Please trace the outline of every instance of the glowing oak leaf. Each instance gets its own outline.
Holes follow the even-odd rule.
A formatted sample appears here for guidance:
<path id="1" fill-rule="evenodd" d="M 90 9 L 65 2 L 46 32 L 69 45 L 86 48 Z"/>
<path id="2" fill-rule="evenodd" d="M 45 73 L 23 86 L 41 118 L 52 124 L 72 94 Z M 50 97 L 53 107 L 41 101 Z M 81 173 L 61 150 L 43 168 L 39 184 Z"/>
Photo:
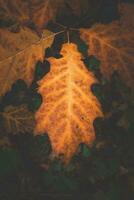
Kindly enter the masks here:
<path id="1" fill-rule="evenodd" d="M 26 29 L 21 29 L 19 33 L 13 33 L 5 29 L 0 29 L 0 88 L 1 88 L 0 92 L 0 96 L 4 95 L 7 91 L 9 91 L 12 85 L 15 81 L 19 79 L 23 79 L 28 85 L 32 82 L 34 73 L 35 65 L 38 60 L 39 60 L 43 61 L 45 54 L 45 50 L 46 48 L 51 46 L 52 43 L 54 38 L 54 34 L 48 30 L 44 30 L 43 35 L 41 39 L 33 32 L 29 29 L 25 28 Z"/>
<path id="2" fill-rule="evenodd" d="M 80 143 L 90 144 L 94 141 L 95 137 L 95 133 L 94 129 L 93 124 L 94 119 L 99 116 L 102 116 L 100 105 L 96 97 L 92 94 L 91 89 L 91 85 L 97 82 L 95 78 L 92 73 L 87 70 L 82 61 L 82 55 L 78 51 L 77 46 L 72 43 L 70 44 L 63 44 L 61 51 L 62 58 L 58 59 L 54 58 L 50 58 L 48 59 L 51 65 L 51 69 L 49 73 L 39 82 L 39 92 L 42 96 L 43 102 L 39 110 L 37 111 L 36 116 L 37 126 L 36 124 L 35 134 L 41 134 L 47 132 L 50 138 L 53 150 L 57 154 L 55 155 L 63 154 L 66 161 L 70 159 Z"/>
<path id="3" fill-rule="evenodd" d="M 122 78 L 129 86 L 133 87 L 134 83 L 134 20 L 133 22 L 133 26 L 131 25 L 132 21 L 128 23 L 128 20 L 124 20 L 126 19 L 126 15 L 125 14 L 121 17 L 120 21 L 113 22 L 110 24 L 102 25 L 104 24 L 97 24 L 91 28 L 89 29 L 80 29 L 81 38 L 89 45 L 89 55 L 93 55 L 99 59 L 100 59 L 101 63 L 101 68 L 102 72 L 106 77 L 110 78 L 110 77 L 114 70 L 119 72 Z M 121 14 L 123 12 L 124 6 L 121 10 Z M 134 13 L 134 8 L 133 11 Z"/>
<path id="4" fill-rule="evenodd" d="M 35 121 L 33 113 L 29 112 L 26 105 L 22 105 L 17 107 L 11 106 L 7 106 L 4 111 L 4 112 L 1 113 L 1 115 L 3 119 L 3 125 L 2 130 L 4 130 L 4 132 L 9 133 L 17 134 L 18 133 L 24 133 L 29 132 L 29 133 L 33 131 L 35 126 Z M 1 126 L 0 129 L 1 131 Z"/>

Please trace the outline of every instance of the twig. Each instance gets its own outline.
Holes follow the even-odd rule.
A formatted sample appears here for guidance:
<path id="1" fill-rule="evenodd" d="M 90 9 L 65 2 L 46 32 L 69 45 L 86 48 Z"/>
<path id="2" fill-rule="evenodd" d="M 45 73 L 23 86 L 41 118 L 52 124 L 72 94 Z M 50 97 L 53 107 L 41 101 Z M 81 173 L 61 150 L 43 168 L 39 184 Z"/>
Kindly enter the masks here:
<path id="1" fill-rule="evenodd" d="M 53 23 L 55 24 L 65 29 L 66 29 L 66 25 L 65 27 L 63 24 L 56 22 Z"/>
<path id="2" fill-rule="evenodd" d="M 75 28 L 70 28 L 71 31 L 79 31 L 79 29 Z"/>

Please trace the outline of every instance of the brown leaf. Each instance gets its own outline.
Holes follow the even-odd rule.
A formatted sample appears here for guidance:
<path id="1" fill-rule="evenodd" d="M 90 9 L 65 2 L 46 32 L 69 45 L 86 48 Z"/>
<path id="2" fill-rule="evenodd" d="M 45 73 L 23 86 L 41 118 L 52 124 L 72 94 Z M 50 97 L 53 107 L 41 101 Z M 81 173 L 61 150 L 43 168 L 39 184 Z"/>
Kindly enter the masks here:
<path id="1" fill-rule="evenodd" d="M 54 36 L 51 31 L 45 30 L 44 31 L 41 39 L 33 32 L 30 29 L 26 28 L 25 29 L 21 29 L 19 33 L 13 33 L 5 29 L 0 29 L 0 61 L 0 88 L 1 88 L 0 92 L 0 96 L 4 95 L 6 92 L 10 90 L 12 85 L 15 81 L 19 79 L 23 79 L 28 85 L 32 82 L 34 73 L 35 65 L 38 60 L 39 60 L 43 61 L 46 48 L 51 46 L 53 42 Z"/>
<path id="2" fill-rule="evenodd" d="M 133 22 L 133 26 L 129 26 L 131 25 L 125 20 L 126 18 L 126 14 L 121 17 L 125 16 L 124 21 L 122 17 L 120 21 L 113 22 L 110 24 L 105 25 L 103 24 L 97 24 L 91 28 L 89 29 L 81 29 L 80 31 L 81 37 L 89 46 L 89 55 L 93 55 L 100 59 L 101 63 L 101 68 L 102 72 L 106 77 L 110 77 L 114 70 L 120 71 L 119 72 L 123 79 L 129 86 L 133 87 L 134 83 L 134 20 Z"/>
<path id="3" fill-rule="evenodd" d="M 64 154 L 65 160 L 68 161 L 76 150 L 78 146 L 81 142 L 88 144 L 92 144 L 95 138 L 95 133 L 94 129 L 93 124 L 94 119 L 99 116 L 102 116 L 100 105 L 96 97 L 92 94 L 91 89 L 91 85 L 97 82 L 97 81 L 91 72 L 88 71 L 81 60 L 82 56 L 78 51 L 77 46 L 72 43 L 70 44 L 64 44 L 62 47 L 61 54 L 63 57 L 59 59 L 53 58 L 48 59 L 51 65 L 51 69 L 49 73 L 39 82 L 39 92 L 42 96 L 43 102 L 39 110 L 37 111 L 36 116 L 37 125 L 35 131 L 36 134 L 41 134 L 47 132 L 50 138 L 54 152 L 58 155 L 60 154 Z"/>
<path id="4" fill-rule="evenodd" d="M 35 126 L 35 122 L 33 113 L 29 112 L 26 105 L 22 105 L 17 107 L 11 106 L 6 107 L 3 113 L 2 114 L 3 118 L 4 130 L 6 133 L 13 133 L 13 134 L 29 132 L 29 133 L 33 131 Z"/>
<path id="5" fill-rule="evenodd" d="M 64 1 L 65 0 L 44 0 L 46 1 L 42 0 L 38 1 L 36 0 L 32 8 L 31 13 L 31 20 L 40 28 L 41 28 L 45 25 L 50 21 L 55 19 L 56 17 L 57 12 L 58 10 L 62 5 Z"/>
<path id="6" fill-rule="evenodd" d="M 8 1 L 10 0 L 0 0 L 0 14 L 1 12 L 0 18 L 1 20 L 6 19 L 17 19 L 18 21 L 22 21 L 30 19 L 29 18 L 29 12 L 28 1 L 16 0 Z"/>
<path id="7" fill-rule="evenodd" d="M 13 1 L 7 0 L 0 0 L 0 10 L 1 14 L 0 16 L 0 20 L 15 20 L 18 22 L 22 23 L 27 21 L 31 21 L 33 22 L 40 28 L 44 27 L 48 22 L 49 21 L 55 18 L 57 10 L 64 1 L 65 0 L 28 0 L 24 1 L 20 0 L 11 0 Z"/>

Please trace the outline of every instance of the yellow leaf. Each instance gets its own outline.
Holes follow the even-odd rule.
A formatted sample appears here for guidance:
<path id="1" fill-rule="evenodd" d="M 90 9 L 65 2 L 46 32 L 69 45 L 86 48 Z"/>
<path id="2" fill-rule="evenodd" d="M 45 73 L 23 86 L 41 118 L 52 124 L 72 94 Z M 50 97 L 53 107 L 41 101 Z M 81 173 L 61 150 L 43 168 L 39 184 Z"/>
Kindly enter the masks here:
<path id="1" fill-rule="evenodd" d="M 11 106 L 6 107 L 3 113 L 1 114 L 3 118 L 3 130 L 7 133 L 11 133 L 15 134 L 20 133 L 24 133 L 29 132 L 29 133 L 33 131 L 35 126 L 35 122 L 33 113 L 29 112 L 26 105 L 22 105 L 17 107 Z"/>
<path id="2" fill-rule="evenodd" d="M 35 65 L 38 60 L 44 61 L 43 60 L 45 54 L 45 50 L 46 48 L 51 46 L 54 38 L 54 36 L 51 31 L 45 30 L 44 29 L 43 35 L 41 39 L 33 32 L 30 29 L 26 28 L 25 29 L 21 29 L 19 33 L 12 33 L 5 29 L 0 29 L 0 82 L 0 96 L 4 95 L 6 92 L 10 90 L 12 85 L 15 81 L 19 79 L 23 79 L 28 85 L 32 82 L 34 73 Z"/>
<path id="3" fill-rule="evenodd" d="M 118 70 L 122 78 L 129 86 L 133 87 L 134 83 L 134 20 L 133 23 L 133 27 L 131 23 L 131 26 L 128 20 L 125 20 L 126 18 L 125 12 L 123 16 L 122 16 L 120 21 L 113 22 L 110 24 L 97 24 L 91 28 L 89 29 L 80 29 L 81 38 L 89 45 L 89 55 L 93 55 L 99 59 L 100 59 L 101 63 L 101 70 L 104 75 L 109 78 L 113 72 L 113 71 Z M 133 7 L 133 13 L 134 11 L 134 5 Z M 121 14 L 124 11 L 122 10 Z"/>
<path id="4" fill-rule="evenodd" d="M 50 138 L 52 144 L 53 150 L 57 155 L 64 154 L 65 160 L 68 161 L 76 150 L 78 146 L 81 142 L 88 144 L 92 144 L 95 138 L 95 133 L 94 129 L 93 124 L 94 119 L 99 116 L 102 116 L 101 108 L 99 103 L 96 97 L 92 94 L 91 89 L 91 85 L 97 82 L 93 74 L 87 70 L 82 61 L 82 55 L 78 51 L 77 46 L 72 43 L 70 44 L 64 44 L 60 53 L 63 57 L 59 59 L 53 58 L 48 59 L 51 65 L 51 69 L 49 73 L 39 82 L 39 92 L 42 96 L 43 102 L 39 110 L 37 111 L 36 116 L 37 126 L 36 124 L 35 134 L 41 134 L 47 132 Z"/>

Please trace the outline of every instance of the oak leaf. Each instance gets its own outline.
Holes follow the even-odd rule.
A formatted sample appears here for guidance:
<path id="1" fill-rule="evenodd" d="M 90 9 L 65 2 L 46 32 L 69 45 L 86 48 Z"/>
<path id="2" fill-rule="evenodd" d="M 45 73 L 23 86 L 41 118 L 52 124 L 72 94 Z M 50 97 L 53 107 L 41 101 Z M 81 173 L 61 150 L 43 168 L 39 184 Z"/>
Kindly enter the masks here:
<path id="1" fill-rule="evenodd" d="M 4 111 L 4 112 L 1 113 L 1 115 L 3 119 L 3 125 L 2 130 L 4 130 L 4 132 L 9 133 L 17 134 L 18 133 L 24 133 L 29 132 L 29 133 L 33 131 L 35 126 L 35 121 L 34 116 L 32 112 L 28 111 L 28 109 L 26 105 L 22 105 L 20 106 L 7 106 Z"/>
<path id="2" fill-rule="evenodd" d="M 118 71 L 120 74 L 123 80 L 131 87 L 133 87 L 134 83 L 134 21 L 130 23 L 129 24 L 130 21 L 125 19 L 128 18 L 124 12 L 123 12 L 126 7 L 122 7 L 121 12 L 121 17 L 120 21 L 115 21 L 109 24 L 97 24 L 92 27 L 89 29 L 80 29 L 80 33 L 81 37 L 89 46 L 89 55 L 93 55 L 99 59 L 100 59 L 101 63 L 101 70 L 104 75 L 109 78 L 113 72 L 114 71 Z M 129 13 L 129 6 L 127 10 L 128 11 L 127 13 Z M 134 5 L 133 7 L 133 13 L 134 11 Z M 133 22 L 133 27 L 132 25 Z"/>
<path id="3" fill-rule="evenodd" d="M 34 73 L 35 67 L 36 62 L 39 60 L 43 61 L 45 54 L 45 50 L 46 48 L 51 46 L 54 38 L 54 36 L 51 31 L 45 30 L 44 31 L 41 39 L 33 32 L 30 29 L 26 28 L 25 29 L 21 29 L 19 33 L 14 33 L 9 31 L 5 29 L 0 29 L 0 82 L 0 96 L 4 95 L 6 92 L 10 90 L 12 85 L 16 80 L 21 79 L 25 81 L 28 85 L 32 82 Z"/>
<path id="4" fill-rule="evenodd" d="M 82 61 L 82 55 L 79 53 L 76 45 L 72 43 L 68 44 L 63 44 L 60 54 L 64 57 L 57 59 L 52 57 L 48 59 L 51 65 L 50 71 L 43 79 L 38 82 L 39 86 L 38 92 L 42 95 L 43 101 L 42 105 L 37 112 L 35 117 L 37 124 L 35 130 L 35 134 L 42 134 L 47 132 L 50 138 L 53 150 L 57 155 L 63 154 L 66 161 L 70 160 L 70 159 L 80 143 L 92 144 L 95 138 L 95 133 L 94 129 L 93 124 L 94 119 L 99 116 L 102 116 L 101 108 L 99 103 L 96 97 L 92 94 L 91 89 L 91 85 L 97 82 L 93 74 L 87 70 Z"/>

